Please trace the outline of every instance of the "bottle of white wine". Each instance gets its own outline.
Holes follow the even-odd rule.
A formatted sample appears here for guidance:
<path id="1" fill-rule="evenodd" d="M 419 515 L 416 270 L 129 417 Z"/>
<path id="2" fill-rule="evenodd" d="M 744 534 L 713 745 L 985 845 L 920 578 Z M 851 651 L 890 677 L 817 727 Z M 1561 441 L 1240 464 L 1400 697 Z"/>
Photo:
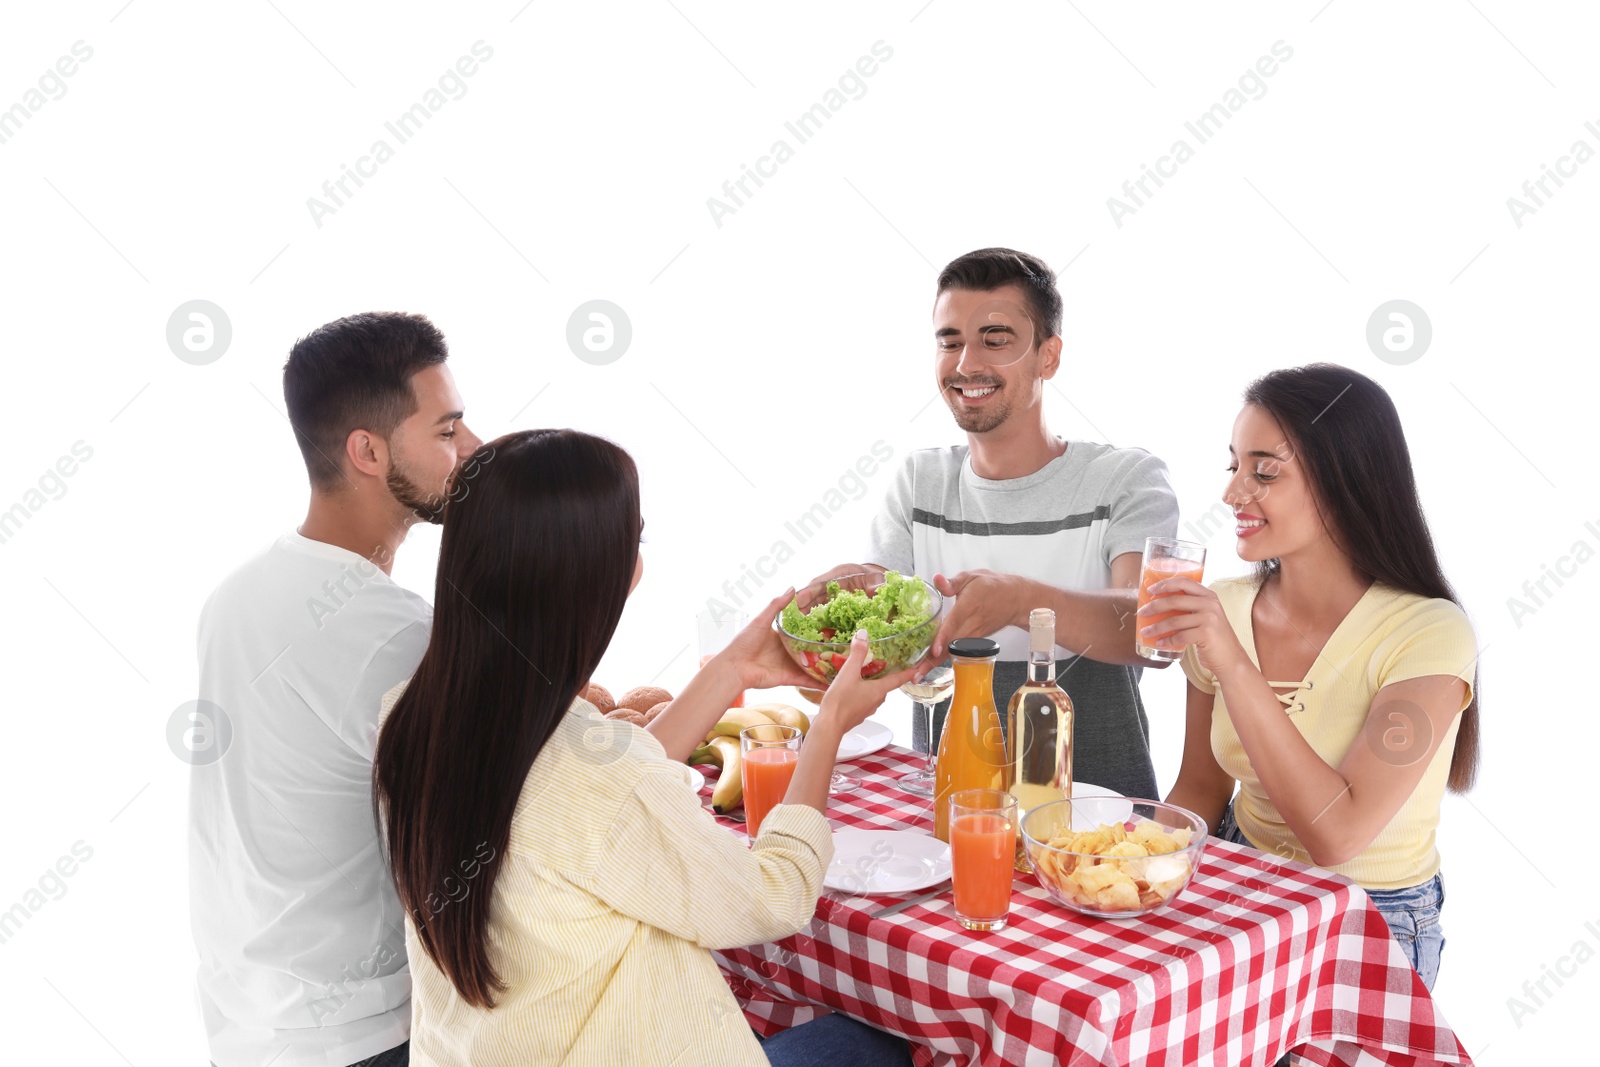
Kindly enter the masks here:
<path id="1" fill-rule="evenodd" d="M 1013 694 L 1007 709 L 1007 730 L 1011 793 L 1017 798 L 1019 824 L 1034 807 L 1071 797 L 1073 705 L 1066 692 L 1056 683 L 1054 670 L 1055 616 L 1051 609 L 1039 608 L 1030 611 L 1030 657 L 1027 682 Z M 1019 833 L 1015 867 L 1022 872 L 1032 871 L 1023 840 Z"/>

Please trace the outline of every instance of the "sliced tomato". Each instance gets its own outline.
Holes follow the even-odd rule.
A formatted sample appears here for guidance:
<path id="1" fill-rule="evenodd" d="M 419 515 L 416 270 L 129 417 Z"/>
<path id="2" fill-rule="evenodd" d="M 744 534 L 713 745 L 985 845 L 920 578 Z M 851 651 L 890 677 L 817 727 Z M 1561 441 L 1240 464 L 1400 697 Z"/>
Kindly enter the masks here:
<path id="1" fill-rule="evenodd" d="M 836 631 L 832 628 L 823 627 L 820 631 L 820 635 L 823 640 L 831 640 L 835 637 Z"/>
<path id="2" fill-rule="evenodd" d="M 844 667 L 847 657 L 836 653 L 831 653 L 829 658 L 834 670 L 839 671 Z"/>
<path id="3" fill-rule="evenodd" d="M 886 661 L 880 659 L 878 660 L 873 660 L 863 666 L 862 670 L 863 676 L 871 676 L 883 670 L 886 666 Z"/>
<path id="4" fill-rule="evenodd" d="M 803 650 L 803 658 L 805 667 L 809 669 L 815 668 L 819 660 L 819 656 L 816 652 L 809 650 Z"/>

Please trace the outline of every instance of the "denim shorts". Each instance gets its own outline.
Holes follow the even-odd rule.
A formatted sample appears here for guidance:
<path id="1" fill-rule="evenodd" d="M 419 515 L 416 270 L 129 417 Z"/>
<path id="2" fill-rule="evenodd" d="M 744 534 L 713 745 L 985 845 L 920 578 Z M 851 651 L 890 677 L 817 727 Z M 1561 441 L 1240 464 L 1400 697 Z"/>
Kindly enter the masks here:
<path id="1" fill-rule="evenodd" d="M 1427 988 L 1432 989 L 1438 974 L 1445 941 L 1440 919 L 1445 894 L 1442 875 L 1435 875 L 1431 880 L 1415 886 L 1394 890 L 1364 890 L 1387 922 L 1393 936 Z M 1231 802 L 1213 835 L 1234 843 L 1254 847 L 1245 837 L 1235 821 Z"/>

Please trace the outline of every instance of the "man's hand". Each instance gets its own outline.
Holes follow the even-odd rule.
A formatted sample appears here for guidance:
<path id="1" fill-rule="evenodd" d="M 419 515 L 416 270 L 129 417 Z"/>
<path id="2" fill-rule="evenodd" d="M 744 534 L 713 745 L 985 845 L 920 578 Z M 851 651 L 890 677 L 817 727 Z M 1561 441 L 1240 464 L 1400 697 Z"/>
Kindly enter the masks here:
<path id="1" fill-rule="evenodd" d="M 802 592 L 831 580 L 837 580 L 854 575 L 865 575 L 874 580 L 879 579 L 885 572 L 886 568 L 873 564 L 845 563 L 836 566 L 817 576 L 798 588 Z M 810 606 L 802 596 L 800 605 L 803 611 Z M 862 583 L 843 583 L 846 588 L 853 588 Z"/>
<path id="2" fill-rule="evenodd" d="M 954 598 L 953 605 L 946 610 L 929 656 L 936 661 L 944 657 L 950 641 L 962 637 L 985 637 L 1009 625 L 1018 625 L 1020 606 L 1031 606 L 1030 589 L 1033 583 L 1021 577 L 982 569 L 961 572 L 949 577 L 936 573 L 934 586 L 945 598 Z"/>

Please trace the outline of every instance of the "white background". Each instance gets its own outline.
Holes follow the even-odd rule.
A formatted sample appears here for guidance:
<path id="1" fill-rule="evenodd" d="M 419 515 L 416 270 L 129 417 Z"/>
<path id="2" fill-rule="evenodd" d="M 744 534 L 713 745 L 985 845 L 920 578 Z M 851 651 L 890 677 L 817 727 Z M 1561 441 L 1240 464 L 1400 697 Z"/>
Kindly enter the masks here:
<path id="1" fill-rule="evenodd" d="M 1058 267 L 1066 304 L 1064 369 L 1045 399 L 1055 432 L 1151 449 L 1169 462 L 1187 523 L 1215 504 L 1240 389 L 1260 371 L 1326 358 L 1382 381 L 1400 407 L 1436 541 L 1483 646 L 1484 775 L 1471 797 L 1447 799 L 1440 834 L 1449 893 L 1439 1004 L 1481 1065 L 1543 1063 L 1569 1051 L 1600 974 L 1600 908 L 1593 897 L 1591 616 L 1600 562 L 1585 563 L 1519 624 L 1506 603 L 1582 540 L 1600 549 L 1592 454 L 1593 254 L 1600 161 L 1583 167 L 1517 227 L 1505 203 L 1600 120 L 1590 10 L 1489 0 L 1391 5 L 1348 0 L 1216 5 L 825 3 L 783 10 L 698 0 L 605 4 L 345 5 L 107 1 L 10 9 L 0 39 L 0 107 L 10 107 L 79 39 L 94 55 L 0 148 L 7 442 L 0 454 L 0 511 L 20 501 L 78 440 L 94 454 L 0 549 L 6 688 L 0 910 L 11 907 L 80 839 L 94 854 L 0 951 L 5 1061 L 144 1065 L 205 1062 L 193 993 L 184 850 L 187 769 L 166 747 L 166 720 L 195 690 L 194 625 L 201 601 L 225 572 L 302 518 L 307 487 L 282 410 L 280 367 L 293 340 L 325 320 L 367 309 L 421 310 L 446 331 L 470 426 L 486 438 L 523 426 L 566 425 L 607 434 L 641 464 L 647 521 L 646 572 L 599 679 L 615 688 L 688 677 L 693 610 L 784 538 L 798 554 L 751 602 L 859 553 L 892 469 L 884 469 L 803 546 L 784 531 L 881 439 L 896 455 L 960 439 L 932 387 L 929 315 L 937 266 L 974 247 L 1011 244 Z M 1432 346 L 1411 365 L 1382 363 L 1364 342 L 1371 311 L 1395 297 L 1417 302 L 1433 321 Z M 232 346 L 206 367 L 180 362 L 164 340 L 168 315 L 192 298 L 217 302 L 232 320 Z M 580 362 L 564 340 L 568 315 L 596 297 L 627 310 L 633 344 L 607 367 Z M 406 145 L 383 130 L 480 39 L 494 54 Z M 1162 788 L 1176 775 L 1182 728 L 1181 675 L 1167 670 L 1144 679 Z M 1205 145 L 1184 131 L 1281 39 L 1294 54 Z M 894 53 L 807 144 L 784 131 L 880 40 Z M 1105 202 L 1182 136 L 1196 155 L 1119 228 Z M 381 136 L 396 155 L 318 227 L 305 204 Z M 782 137 L 795 155 L 718 227 L 705 202 Z M 418 529 L 404 547 L 394 576 L 430 598 L 438 530 Z M 1211 539 L 1211 577 L 1243 570 L 1223 532 Z M 1522 988 L 1559 965 L 1571 972 L 1535 1003 Z M 907 705 L 897 697 L 882 713 L 907 741 Z"/>

